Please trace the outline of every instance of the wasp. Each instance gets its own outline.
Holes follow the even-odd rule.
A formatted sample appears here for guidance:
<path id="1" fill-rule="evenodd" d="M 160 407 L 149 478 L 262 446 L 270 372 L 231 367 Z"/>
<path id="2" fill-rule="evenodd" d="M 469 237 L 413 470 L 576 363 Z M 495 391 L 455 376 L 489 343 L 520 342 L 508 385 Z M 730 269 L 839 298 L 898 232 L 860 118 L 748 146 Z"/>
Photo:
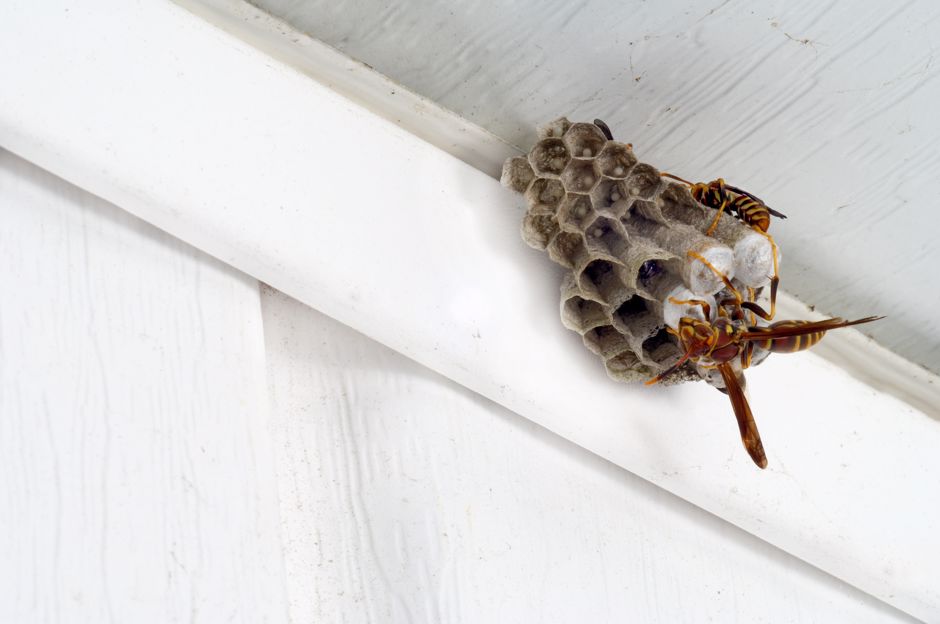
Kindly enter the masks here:
<path id="1" fill-rule="evenodd" d="M 723 214 L 726 209 L 767 239 L 772 248 L 774 273 L 771 279 L 771 318 L 775 313 L 775 305 L 777 286 L 779 281 L 777 244 L 768 233 L 772 216 L 785 219 L 785 215 L 769 207 L 758 197 L 737 187 L 726 184 L 722 177 L 707 183 L 693 183 L 669 173 L 660 173 L 661 176 L 676 180 L 687 185 L 693 198 L 704 206 L 718 210 L 705 235 L 712 236 Z"/>
<path id="2" fill-rule="evenodd" d="M 704 368 L 718 369 L 732 404 L 744 447 L 757 466 L 763 469 L 767 466 L 767 459 L 753 415 L 745 395 L 743 370 L 749 367 L 755 346 L 776 353 L 791 353 L 807 349 L 819 342 L 827 331 L 875 321 L 884 317 L 874 316 L 848 321 L 841 318 L 831 318 L 819 321 L 790 320 L 775 322 L 768 326 L 757 326 L 746 321 L 745 309 L 765 317 L 770 315 L 753 302 L 744 301 L 740 293 L 726 277 L 697 253 L 689 252 L 690 256 L 702 261 L 722 279 L 730 296 L 719 302 L 714 321 L 709 303 L 701 300 L 669 300 L 673 303 L 701 306 L 705 321 L 692 317 L 681 317 L 677 330 L 666 328 L 677 338 L 683 354 L 677 362 L 659 375 L 647 381 L 647 385 L 655 384 L 674 372 L 688 361 L 696 362 Z"/>
<path id="3" fill-rule="evenodd" d="M 669 173 L 661 173 L 660 175 L 680 182 L 687 185 L 694 199 L 707 207 L 713 208 L 719 211 L 706 233 L 712 236 L 725 209 L 735 214 L 741 221 L 766 234 L 769 229 L 771 215 L 786 220 L 786 215 L 772 209 L 758 197 L 740 188 L 729 185 L 721 178 L 705 183 L 693 183 Z"/>

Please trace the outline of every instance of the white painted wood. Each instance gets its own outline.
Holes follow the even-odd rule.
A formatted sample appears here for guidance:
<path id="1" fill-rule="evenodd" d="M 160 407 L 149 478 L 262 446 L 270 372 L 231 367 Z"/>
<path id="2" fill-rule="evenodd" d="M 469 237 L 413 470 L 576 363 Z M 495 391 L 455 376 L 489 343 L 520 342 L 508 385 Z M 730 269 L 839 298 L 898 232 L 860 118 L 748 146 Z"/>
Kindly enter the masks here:
<path id="1" fill-rule="evenodd" d="M 607 381 L 600 366 L 557 321 L 557 275 L 542 256 L 519 242 L 516 203 L 496 182 L 173 5 L 155 0 L 134 4 L 102 0 L 94 5 L 12 3 L 11 17 L 0 24 L 3 45 L 32 55 L 0 55 L 0 73 L 13 88 L 0 93 L 0 142 L 207 251 L 602 456 L 912 614 L 928 619 L 940 619 L 938 524 L 940 520 L 940 424 L 858 382 L 810 354 L 777 358 L 752 373 L 749 384 L 773 469 L 760 474 L 743 455 L 726 398 L 705 386 L 670 389 L 632 388 Z"/>
<path id="2" fill-rule="evenodd" d="M 940 415 L 940 377 L 900 356 L 877 343 L 874 339 L 859 332 L 830 332 L 824 341 L 813 347 L 813 354 L 824 359 L 840 368 L 869 387 L 897 398 L 917 409 L 936 418 Z M 780 292 L 778 296 L 777 314 L 779 318 L 796 318 L 810 320 L 821 320 L 828 317 L 786 293 Z"/>
<path id="3" fill-rule="evenodd" d="M 275 475 L 266 418 L 263 339 L 257 282 L 122 211 L 0 149 L 0 327 L 0 622 L 285 622 L 287 614 L 278 526 Z"/>
<path id="4" fill-rule="evenodd" d="M 496 178 L 500 177 L 504 159 L 523 153 L 478 125 L 473 124 L 420 95 L 395 83 L 366 64 L 346 57 L 333 48 L 300 32 L 282 20 L 241 0 L 173 0 L 179 5 L 346 97 L 422 139 Z M 823 344 L 814 348 L 814 353 L 832 362 L 867 384 L 902 400 L 927 413 L 940 415 L 940 377 L 888 350 L 860 332 L 870 330 L 864 327 L 858 332 L 832 332 Z M 781 290 L 778 303 L 781 318 L 828 318 Z"/>
<path id="5" fill-rule="evenodd" d="M 178 4 L 247 42 L 281 62 L 294 68 L 370 111 L 405 129 L 411 134 L 431 143 L 473 166 L 498 178 L 505 159 L 518 155 L 519 150 L 493 134 L 429 100 L 409 91 L 367 65 L 346 56 L 322 42 L 304 35 L 253 6 L 239 0 L 173 0 Z"/>
<path id="6" fill-rule="evenodd" d="M 288 567 L 285 581 L 272 520 L 278 513 L 257 378 L 260 363 L 257 283 L 4 151 L 0 156 L 0 242 L 4 291 L 19 293 L 0 302 L 0 405 L 4 426 L 0 487 L 5 501 L 0 620 L 7 621 L 285 621 L 283 583 L 289 590 L 292 621 L 613 621 L 626 617 L 663 622 L 743 619 L 773 622 L 906 622 L 909 618 L 461 388 L 279 293 L 265 291 L 264 319 L 280 476 L 282 527 Z"/>
<path id="7" fill-rule="evenodd" d="M 265 289 L 262 299 L 274 429 L 278 447 L 282 523 L 292 622 L 344 621 L 357 622 L 734 622 L 909 622 L 909 617 L 539 427 L 278 292 Z"/>
<path id="8" fill-rule="evenodd" d="M 529 148 L 537 125 L 565 114 L 576 120 L 605 119 L 621 139 L 633 142 L 640 158 L 691 179 L 722 176 L 754 192 L 791 218 L 773 226 L 783 251 L 782 284 L 786 289 L 830 315 L 859 317 L 878 312 L 890 318 L 865 330 L 891 349 L 940 373 L 940 289 L 934 276 L 940 260 L 939 223 L 934 199 L 940 180 L 940 122 L 935 112 L 940 98 L 940 64 L 935 58 L 940 29 L 940 4 L 932 0 L 886 3 L 873 0 L 848 2 L 716 0 L 598 0 L 575 3 L 564 0 L 493 3 L 485 0 L 452 3 L 421 0 L 391 3 L 356 0 L 251 0 L 310 35 L 371 66 L 397 82 L 516 145 Z"/>

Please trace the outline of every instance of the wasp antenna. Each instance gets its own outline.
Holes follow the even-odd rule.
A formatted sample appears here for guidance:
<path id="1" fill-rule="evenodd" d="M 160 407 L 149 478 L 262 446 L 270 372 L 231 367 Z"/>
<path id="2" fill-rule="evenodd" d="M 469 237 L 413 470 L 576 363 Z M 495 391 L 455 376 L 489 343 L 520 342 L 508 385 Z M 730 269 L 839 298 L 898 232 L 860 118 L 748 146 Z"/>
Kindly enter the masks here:
<path id="1" fill-rule="evenodd" d="M 652 385 L 657 383 L 674 372 L 691 358 L 691 353 L 687 352 L 673 365 L 655 377 L 645 382 L 645 385 Z"/>
<path id="2" fill-rule="evenodd" d="M 665 172 L 661 172 L 659 176 L 672 179 L 680 182 L 693 187 L 693 183 L 686 180 L 676 175 Z"/>

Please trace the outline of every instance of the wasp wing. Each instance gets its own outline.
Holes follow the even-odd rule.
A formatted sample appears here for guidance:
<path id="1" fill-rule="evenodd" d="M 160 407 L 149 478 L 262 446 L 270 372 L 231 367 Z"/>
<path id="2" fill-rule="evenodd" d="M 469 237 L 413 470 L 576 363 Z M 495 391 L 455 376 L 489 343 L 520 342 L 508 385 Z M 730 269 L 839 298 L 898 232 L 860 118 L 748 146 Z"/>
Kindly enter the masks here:
<path id="1" fill-rule="evenodd" d="M 755 195 L 737 187 L 726 185 L 725 188 L 739 194 L 744 195 L 761 204 L 773 216 L 783 219 L 787 218 L 785 215 L 767 206 L 765 202 Z"/>
<path id="2" fill-rule="evenodd" d="M 872 316 L 850 321 L 837 317 L 814 322 L 810 322 L 798 324 L 789 324 L 785 321 L 766 327 L 751 327 L 741 334 L 742 340 L 761 340 L 803 335 L 846 327 L 874 321 L 884 318 L 883 316 Z"/>
<path id="3" fill-rule="evenodd" d="M 593 123 L 598 127 L 609 141 L 614 141 L 612 133 L 606 123 L 599 119 L 595 119 Z"/>
<path id="4" fill-rule="evenodd" d="M 762 469 L 766 468 L 767 460 L 758 430 L 738 376 L 729 364 L 725 363 L 718 366 L 731 401 L 738 424 L 742 441 L 746 450 L 756 465 Z"/>

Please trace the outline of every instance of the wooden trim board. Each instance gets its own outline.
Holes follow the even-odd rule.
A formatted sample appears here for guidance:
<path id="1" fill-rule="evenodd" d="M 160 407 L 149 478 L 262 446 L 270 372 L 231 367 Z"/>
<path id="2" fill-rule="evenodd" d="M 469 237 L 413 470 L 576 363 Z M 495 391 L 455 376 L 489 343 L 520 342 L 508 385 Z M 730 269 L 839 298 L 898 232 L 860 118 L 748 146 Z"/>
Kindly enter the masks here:
<path id="1" fill-rule="evenodd" d="M 0 25 L 0 74 L 9 88 L 0 93 L 0 144 L 209 253 L 644 478 L 919 618 L 940 618 L 938 539 L 940 423 L 907 405 L 851 378 L 844 370 L 811 354 L 782 357 L 762 365 L 748 380 L 772 464 L 768 472 L 758 472 L 743 454 L 725 397 L 702 385 L 665 389 L 634 388 L 609 382 L 597 361 L 557 322 L 558 271 L 518 239 L 519 203 L 492 178 L 174 4 L 155 0 L 130 5 L 113 0 L 80 7 L 64 2 L 32 3 L 16 0 Z"/>

